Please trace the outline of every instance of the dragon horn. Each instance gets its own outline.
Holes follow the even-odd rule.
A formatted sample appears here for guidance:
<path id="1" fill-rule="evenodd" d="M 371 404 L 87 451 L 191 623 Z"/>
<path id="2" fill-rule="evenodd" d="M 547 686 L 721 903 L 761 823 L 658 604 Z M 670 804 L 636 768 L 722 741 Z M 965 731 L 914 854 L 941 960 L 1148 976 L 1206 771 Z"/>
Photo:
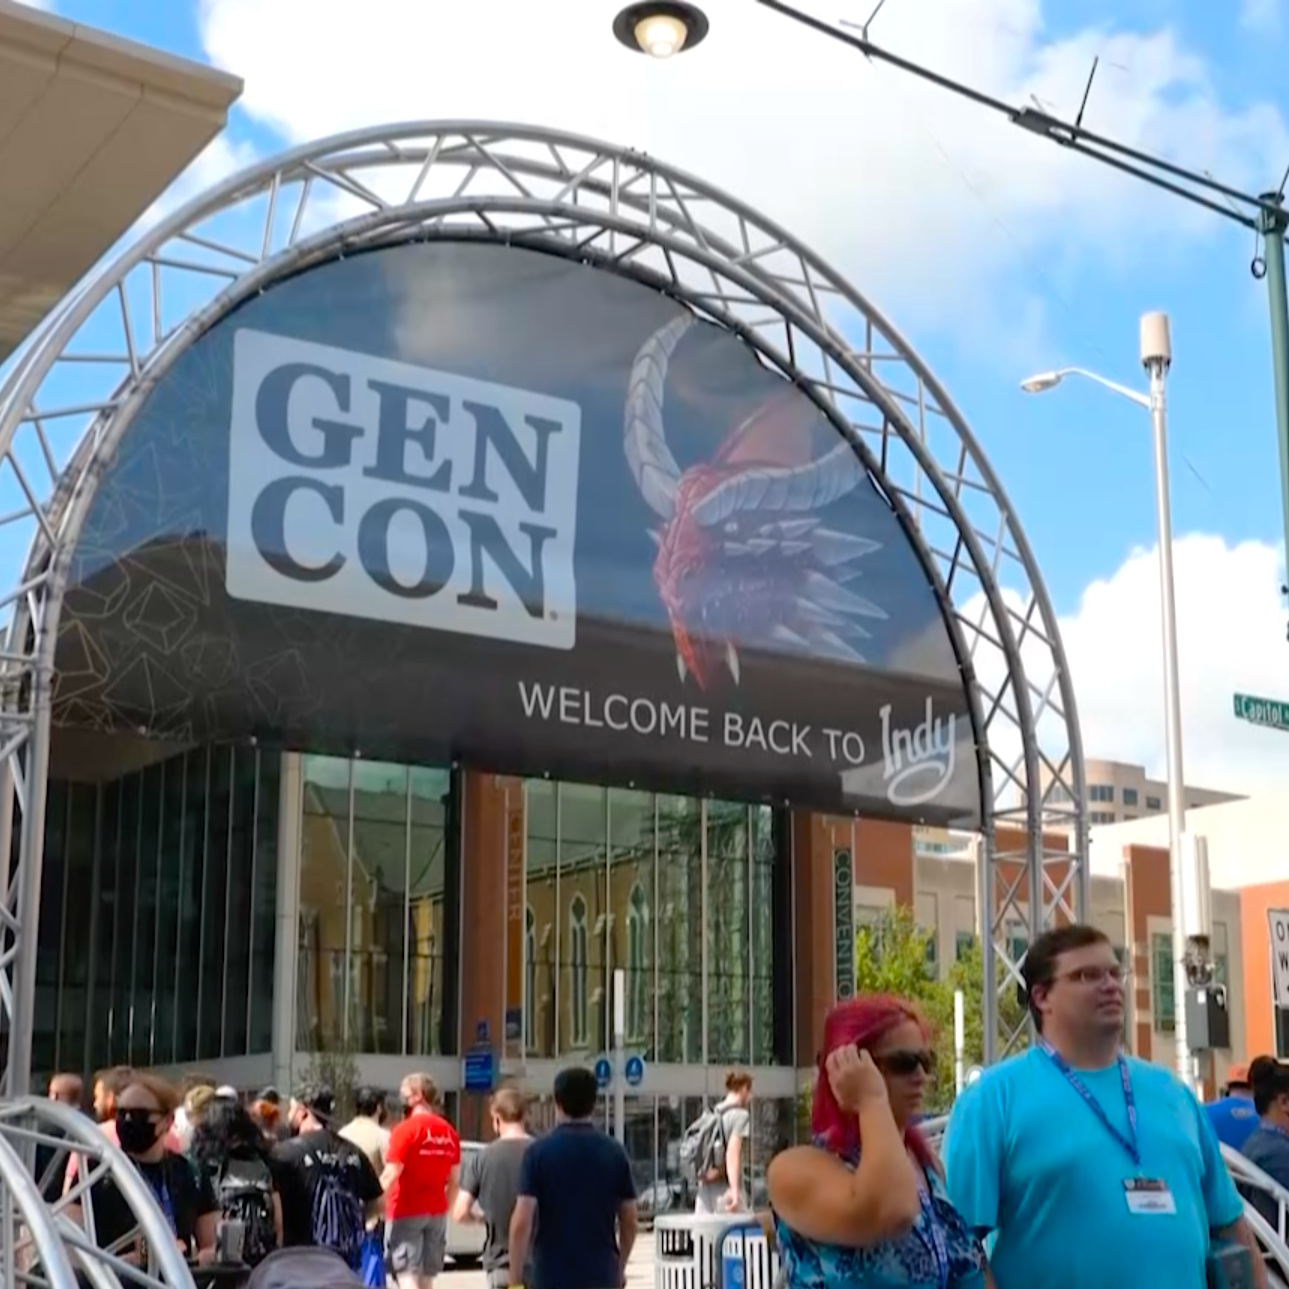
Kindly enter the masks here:
<path id="1" fill-rule="evenodd" d="M 666 378 L 670 359 L 681 338 L 694 322 L 693 316 L 686 312 L 675 318 L 650 336 L 638 350 L 630 375 L 624 414 L 624 449 L 630 469 L 641 494 L 651 509 L 666 522 L 673 516 L 680 470 L 666 443 L 663 414 Z"/>
<path id="2" fill-rule="evenodd" d="M 845 442 L 818 459 L 798 467 L 752 467 L 715 486 L 693 507 L 693 518 L 705 528 L 721 523 L 733 514 L 749 510 L 808 513 L 821 509 L 856 487 L 865 476 L 865 468 L 851 444 Z"/>

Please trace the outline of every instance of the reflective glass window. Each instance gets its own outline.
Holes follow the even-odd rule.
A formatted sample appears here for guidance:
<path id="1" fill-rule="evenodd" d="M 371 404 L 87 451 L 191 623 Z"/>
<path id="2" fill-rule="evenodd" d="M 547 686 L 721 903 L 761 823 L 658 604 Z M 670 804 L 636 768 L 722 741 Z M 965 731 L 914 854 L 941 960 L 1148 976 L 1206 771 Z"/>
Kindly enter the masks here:
<path id="1" fill-rule="evenodd" d="M 254 1053 L 271 1051 L 276 937 L 276 922 L 279 862 L 278 845 L 281 758 L 277 753 L 261 753 L 258 770 L 253 875 L 253 906 L 251 925 L 248 1050 Z"/>
<path id="2" fill-rule="evenodd" d="M 159 847 L 164 770 L 162 762 L 147 767 L 139 776 L 139 823 L 137 839 L 137 881 L 135 893 L 132 945 L 129 1063 L 138 1067 L 154 1064 L 154 1033 L 159 892 Z"/>
<path id="3" fill-rule="evenodd" d="M 546 1059 L 605 1051 L 611 1044 L 613 972 L 623 971 L 626 1045 L 649 1060 L 672 1063 L 776 1063 L 776 1051 L 790 1052 L 791 1022 L 776 1022 L 776 996 L 791 1012 L 791 991 L 780 977 L 790 966 L 790 953 L 782 951 L 784 926 L 790 928 L 790 887 L 783 879 L 788 850 L 780 842 L 777 814 L 767 807 L 536 780 L 526 784 L 526 907 L 524 911 L 525 1039 L 529 1056 Z"/>
<path id="4" fill-rule="evenodd" d="M 296 1041 L 301 1050 L 433 1055 L 455 1050 L 455 973 L 457 897 L 448 887 L 456 879 L 455 826 L 451 819 L 452 777 L 450 770 L 316 756 L 304 757 L 304 798 L 302 819 Z"/>
<path id="5" fill-rule="evenodd" d="M 399 1049 L 413 1055 L 443 1055 L 457 1051 L 455 996 L 459 947 L 459 887 L 458 838 L 452 814 L 453 776 L 447 768 L 412 767 L 410 774 L 410 802 L 405 951 L 408 965 L 405 972 L 407 1020 Z"/>
<path id="6" fill-rule="evenodd" d="M 48 1011 L 59 1037 L 39 1053 L 41 1064 L 87 1072 L 117 1061 L 143 1066 L 184 1063 L 270 1050 L 272 973 L 276 910 L 276 832 L 278 813 L 278 754 L 224 746 L 159 757 L 134 772 L 100 784 L 52 782 L 45 841 L 57 861 L 42 912 L 39 939 L 43 957 L 38 987 L 48 992 Z M 269 965 L 255 989 L 251 969 L 255 933 L 262 934 L 262 960 Z M 268 881 L 258 886 L 258 842 L 267 836 Z M 59 865 L 65 865 L 72 886 L 59 878 Z"/>
<path id="7" fill-rule="evenodd" d="M 409 861 L 409 767 L 358 761 L 353 770 L 353 850 L 349 873 L 351 907 L 347 1042 L 356 1051 L 394 1054 L 403 1051 L 403 1005 L 407 924 L 407 880 Z"/>
<path id="8" fill-rule="evenodd" d="M 348 870 L 352 762 L 344 759 L 308 755 L 304 760 L 299 903 L 299 952 L 297 970 L 297 1045 L 303 1050 L 326 1051 L 340 1049 L 343 1044 Z"/>

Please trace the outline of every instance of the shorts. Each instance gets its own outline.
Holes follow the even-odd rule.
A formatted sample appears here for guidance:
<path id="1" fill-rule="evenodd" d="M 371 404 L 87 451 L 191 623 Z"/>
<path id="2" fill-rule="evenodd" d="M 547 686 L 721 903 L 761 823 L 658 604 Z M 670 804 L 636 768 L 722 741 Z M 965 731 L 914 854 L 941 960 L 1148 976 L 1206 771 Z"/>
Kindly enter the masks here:
<path id="1" fill-rule="evenodd" d="M 417 1274 L 432 1278 L 442 1274 L 445 1265 L 446 1251 L 447 1217 L 441 1214 L 405 1217 L 387 1220 L 385 1249 L 388 1268 L 396 1274 Z"/>

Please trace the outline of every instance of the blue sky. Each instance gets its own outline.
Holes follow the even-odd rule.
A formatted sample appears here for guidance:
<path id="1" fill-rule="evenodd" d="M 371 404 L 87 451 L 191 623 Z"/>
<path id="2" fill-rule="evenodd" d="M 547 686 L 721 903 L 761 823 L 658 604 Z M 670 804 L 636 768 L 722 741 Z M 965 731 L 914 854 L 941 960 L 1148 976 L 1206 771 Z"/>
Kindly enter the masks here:
<path id="1" fill-rule="evenodd" d="M 1132 554 L 1156 541 L 1149 428 L 1144 412 L 1076 382 L 1038 398 L 1021 394 L 1018 381 L 1034 370 L 1075 363 L 1138 384 L 1137 317 L 1150 308 L 1171 313 L 1176 360 L 1171 383 L 1172 487 L 1178 558 L 1191 777 L 1254 785 L 1289 773 L 1289 738 L 1236 728 L 1228 715 L 1233 688 L 1289 696 L 1288 613 L 1275 593 L 1282 529 L 1265 285 L 1252 279 L 1253 234 L 1149 192 L 790 27 L 743 0 L 709 0 L 713 30 L 704 49 L 665 67 L 626 55 L 611 44 L 604 0 L 557 0 L 542 6 L 499 0 L 432 14 L 422 0 L 370 0 L 358 9 L 329 0 L 55 0 L 59 14 L 238 72 L 248 84 L 222 148 L 207 158 L 200 177 L 215 177 L 235 161 L 343 128 L 400 119 L 476 116 L 539 121 L 635 145 L 711 178 L 770 212 L 850 273 L 909 337 L 967 415 L 1006 485 L 1067 628 L 1089 753 L 1158 762 L 1157 612 L 1151 566 Z M 872 34 L 882 43 L 1020 103 L 1034 98 L 1055 115 L 1073 116 L 1093 55 L 1103 58 L 1085 124 L 1253 189 L 1276 186 L 1289 163 L 1288 0 L 1247 0 L 1244 5 L 1181 0 L 888 0 Z M 820 17 L 863 20 L 872 4 L 812 3 Z"/>

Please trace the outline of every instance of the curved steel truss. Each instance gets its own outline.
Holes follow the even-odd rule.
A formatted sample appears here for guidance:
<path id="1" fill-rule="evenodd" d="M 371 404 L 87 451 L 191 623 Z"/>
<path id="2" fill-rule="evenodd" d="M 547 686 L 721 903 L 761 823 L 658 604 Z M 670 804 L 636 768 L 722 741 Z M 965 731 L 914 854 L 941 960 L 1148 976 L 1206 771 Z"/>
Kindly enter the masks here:
<path id="1" fill-rule="evenodd" d="M 151 1289 L 192 1289 L 193 1280 L 164 1216 L 143 1175 L 93 1120 L 67 1107 L 39 1098 L 24 1098 L 0 1103 L 0 1272 L 0 1283 L 9 1286 L 43 1286 L 49 1289 L 75 1289 L 81 1283 L 104 1289 L 127 1285 Z M 133 1226 L 107 1247 L 101 1249 L 95 1237 L 94 1198 L 101 1183 L 110 1180 L 134 1219 Z M 74 1159 L 75 1175 L 64 1188 L 59 1182 Z M 47 1204 L 42 1194 L 55 1196 Z"/>
<path id="2" fill-rule="evenodd" d="M 0 827 L 15 834 L 0 913 L 0 1013 L 9 1023 L 9 1095 L 25 1091 L 29 1077 L 52 676 L 58 618 L 70 556 L 101 470 L 131 415 L 175 356 L 233 305 L 282 276 L 350 251 L 417 238 L 482 238 L 554 251 L 650 283 L 739 334 L 818 401 L 856 445 L 908 526 L 939 589 L 972 697 L 984 809 L 978 884 L 984 936 L 987 1057 L 1007 1052 L 1024 1034 L 1004 1023 L 997 999 L 1015 986 L 1020 948 L 1031 933 L 1084 910 L 1088 883 L 1082 757 L 1074 699 L 1054 612 L 1012 508 L 965 420 L 915 353 L 878 311 L 832 267 L 762 216 L 705 183 L 632 151 L 533 127 L 445 121 L 363 130 L 305 146 L 236 175 L 157 225 L 60 306 L 36 336 L 0 393 L 0 524 L 30 534 L 29 563 L 5 601 L 13 617 L 3 662 L 0 756 L 11 790 L 0 789 Z"/>

